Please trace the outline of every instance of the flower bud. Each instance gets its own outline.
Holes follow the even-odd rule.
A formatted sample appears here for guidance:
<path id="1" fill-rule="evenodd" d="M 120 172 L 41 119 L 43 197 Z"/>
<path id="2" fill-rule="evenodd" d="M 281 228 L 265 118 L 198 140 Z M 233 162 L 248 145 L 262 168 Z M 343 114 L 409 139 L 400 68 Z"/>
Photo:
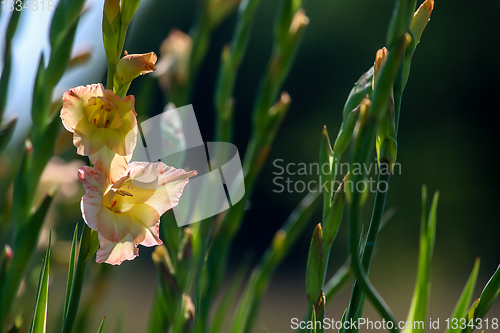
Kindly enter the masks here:
<path id="1" fill-rule="evenodd" d="M 314 304 L 317 303 L 322 294 L 322 289 L 324 281 L 324 257 L 322 243 L 322 229 L 321 224 L 318 224 L 315 229 L 312 238 L 309 251 L 306 270 L 306 291 L 309 302 Z"/>
<path id="2" fill-rule="evenodd" d="M 189 64 L 192 47 L 192 41 L 190 36 L 177 29 L 173 29 L 168 36 L 162 43 L 160 49 L 160 59 L 158 63 L 158 69 L 154 75 L 158 77 L 160 84 L 164 90 L 170 91 L 173 86 L 182 86 L 186 84 L 189 76 Z"/>
<path id="3" fill-rule="evenodd" d="M 140 75 L 150 73 L 156 70 L 156 65 L 157 57 L 154 52 L 150 52 L 145 54 L 128 54 L 119 61 L 117 66 L 116 77 L 121 85 L 127 84 Z"/>
<path id="4" fill-rule="evenodd" d="M 410 30 L 415 36 L 417 45 L 419 43 L 421 36 L 426 26 L 430 19 L 431 14 L 434 6 L 434 0 L 426 0 L 417 10 L 414 14 L 412 22 L 410 26 Z"/>
<path id="5" fill-rule="evenodd" d="M 303 9 L 299 9 L 295 14 L 293 17 L 292 22 L 290 26 L 290 30 L 289 30 L 292 35 L 296 35 L 299 31 L 303 30 L 309 23 L 309 19 L 306 15 L 304 10 Z"/>
<path id="6" fill-rule="evenodd" d="M 376 58 L 374 64 L 374 73 L 372 81 L 372 89 L 374 89 L 376 80 L 379 77 L 381 69 L 385 63 L 388 55 L 388 51 L 384 46 L 383 48 L 378 50 L 376 54 Z"/>
<path id="7" fill-rule="evenodd" d="M 108 22 L 113 22 L 114 18 L 119 14 L 120 10 L 120 0 L 106 0 L 104 1 L 104 5 L 103 12 L 105 17 Z"/>

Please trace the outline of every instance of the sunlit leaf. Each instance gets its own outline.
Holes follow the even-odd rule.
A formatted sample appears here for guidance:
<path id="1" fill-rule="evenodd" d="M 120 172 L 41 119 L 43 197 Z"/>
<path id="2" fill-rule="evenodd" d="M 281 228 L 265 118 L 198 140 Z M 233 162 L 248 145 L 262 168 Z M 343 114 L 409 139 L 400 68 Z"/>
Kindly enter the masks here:
<path id="1" fill-rule="evenodd" d="M 36 299 L 32 323 L 28 333 L 46 333 L 47 312 L 48 300 L 49 277 L 50 255 L 51 235 L 51 231 L 49 235 L 49 240 L 48 247 L 46 253 L 44 262 L 41 270 Z"/>

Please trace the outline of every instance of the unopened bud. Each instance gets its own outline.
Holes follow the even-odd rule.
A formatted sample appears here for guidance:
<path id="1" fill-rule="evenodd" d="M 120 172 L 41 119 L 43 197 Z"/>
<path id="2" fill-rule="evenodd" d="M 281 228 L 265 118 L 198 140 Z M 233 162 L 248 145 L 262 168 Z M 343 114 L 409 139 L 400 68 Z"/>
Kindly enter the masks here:
<path id="1" fill-rule="evenodd" d="M 4 252 L 4 256 L 6 260 L 11 260 L 13 256 L 13 251 L 9 245 L 5 245 Z"/>
<path id="2" fill-rule="evenodd" d="M 312 303 L 316 303 L 322 294 L 322 289 L 324 281 L 324 257 L 322 243 L 322 229 L 321 224 L 318 224 L 315 229 L 311 241 L 306 270 L 306 291 L 308 299 Z"/>
<path id="3" fill-rule="evenodd" d="M 285 248 L 284 247 L 286 239 L 287 233 L 285 230 L 281 229 L 276 232 L 276 233 L 273 239 L 272 244 L 273 250 L 277 253 L 278 257 L 281 257 L 284 252 Z"/>
<path id="4" fill-rule="evenodd" d="M 410 30 L 415 36 L 417 45 L 419 43 L 421 36 L 426 26 L 430 19 L 431 14 L 433 10 L 434 4 L 434 0 L 426 0 L 417 10 L 414 15 L 412 22 L 410 26 Z"/>
<path id="5" fill-rule="evenodd" d="M 283 92 L 280 96 L 280 98 L 269 110 L 269 115 L 272 116 L 285 112 L 287 110 L 291 103 L 291 98 L 287 92 Z"/>
<path id="6" fill-rule="evenodd" d="M 153 52 L 142 54 L 128 54 L 119 61 L 117 66 L 117 70 L 116 75 L 121 85 L 129 83 L 135 78 L 141 75 L 147 74 L 152 72 L 156 70 L 157 55 Z"/>
<path id="7" fill-rule="evenodd" d="M 362 123 L 366 123 L 368 119 L 369 111 L 371 106 L 371 102 L 368 97 L 364 97 L 366 98 L 361 102 L 360 106 L 360 110 L 359 121 Z"/>
<path id="8" fill-rule="evenodd" d="M 189 322 L 191 322 L 194 320 L 195 314 L 195 307 L 190 296 L 186 294 L 183 294 L 182 305 L 185 310 L 184 317 L 185 315 L 185 319 Z"/>
<path id="9" fill-rule="evenodd" d="M 374 64 L 374 73 L 372 81 L 372 89 L 374 89 L 376 80 L 379 76 L 381 71 L 381 69 L 385 63 L 388 55 L 388 51 L 384 46 L 383 48 L 378 50 L 376 54 L 376 58 Z"/>
<path id="10" fill-rule="evenodd" d="M 170 90 L 172 86 L 178 85 L 182 86 L 186 84 L 189 76 L 189 64 L 192 47 L 192 41 L 190 36 L 183 32 L 177 29 L 173 29 L 168 36 L 162 43 L 160 49 L 160 59 L 157 66 L 157 70 L 154 75 L 158 77 L 161 85 L 165 90 Z"/>
<path id="11" fill-rule="evenodd" d="M 103 13 L 108 22 L 113 22 L 113 21 L 116 16 L 120 11 L 120 0 L 105 0 L 104 3 Z"/>
<path id="12" fill-rule="evenodd" d="M 292 22 L 290 26 L 290 32 L 292 35 L 296 35 L 299 31 L 306 27 L 309 23 L 309 18 L 305 15 L 305 11 L 303 9 L 299 9 L 295 14 L 292 20 Z"/>

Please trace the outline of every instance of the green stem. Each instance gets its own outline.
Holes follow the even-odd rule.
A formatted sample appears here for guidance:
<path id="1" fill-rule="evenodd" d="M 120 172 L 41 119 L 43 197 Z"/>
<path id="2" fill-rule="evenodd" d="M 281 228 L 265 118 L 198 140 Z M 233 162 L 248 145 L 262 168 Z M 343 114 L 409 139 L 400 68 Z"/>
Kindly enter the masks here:
<path id="1" fill-rule="evenodd" d="M 108 64 L 107 80 L 106 89 L 111 90 L 113 90 L 113 80 L 116 67 L 116 64 Z"/>
<path id="2" fill-rule="evenodd" d="M 388 185 L 390 178 L 390 174 L 381 173 L 379 174 L 377 190 L 375 199 L 374 208 L 362 257 L 362 262 L 363 268 L 368 276 L 370 268 L 374 250 L 380 228 L 385 206 L 388 187 L 385 191 L 379 191 L 379 185 L 384 181 Z M 353 288 L 349 307 L 346 318 L 347 321 L 361 317 L 363 310 L 363 291 L 355 279 L 353 284 Z"/>
<path id="3" fill-rule="evenodd" d="M 384 211 L 386 198 L 390 179 L 390 174 L 380 173 L 377 185 L 377 191 L 375 199 L 374 208 L 362 257 L 362 262 L 365 270 L 369 275 L 369 272 L 375 246 L 378 236 Z M 349 308 L 346 316 L 347 320 L 361 316 L 363 311 L 364 301 L 363 292 L 355 280 L 353 284 L 353 288 Z M 399 120 L 401 108 L 401 103 L 404 86 L 403 82 L 404 70 L 404 62 L 402 62 L 396 76 L 394 87 L 394 96 L 396 120 L 396 136 L 399 128 Z M 379 186 L 383 181 L 387 184 L 386 188 L 384 192 L 379 192 Z"/>
<path id="4" fill-rule="evenodd" d="M 396 322 L 392 313 L 384 301 L 375 289 L 369 280 L 366 272 L 360 261 L 359 244 L 359 238 L 360 232 L 359 228 L 361 217 L 361 193 L 358 191 L 352 191 L 352 195 L 351 202 L 349 206 L 349 248 L 352 260 L 351 265 L 357 279 L 357 284 L 359 284 L 366 295 L 383 318 L 388 322 L 392 322 L 392 328 L 388 330 L 394 333 L 399 332 Z M 361 179 L 357 174 L 354 178 L 353 185 L 355 187 L 360 183 Z"/>

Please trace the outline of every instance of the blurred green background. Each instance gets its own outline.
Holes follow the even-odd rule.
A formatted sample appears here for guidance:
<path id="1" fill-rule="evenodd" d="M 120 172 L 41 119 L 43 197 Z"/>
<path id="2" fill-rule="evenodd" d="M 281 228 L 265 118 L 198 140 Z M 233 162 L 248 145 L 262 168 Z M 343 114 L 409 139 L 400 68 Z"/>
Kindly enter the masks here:
<path id="1" fill-rule="evenodd" d="M 482 264 L 475 297 L 500 262 L 500 221 L 498 217 L 499 153 L 498 140 L 498 88 L 500 46 L 498 22 L 500 1 L 437 1 L 431 19 L 413 58 L 410 78 L 404 95 L 399 134 L 399 160 L 402 174 L 393 176 L 386 207 L 396 209 L 396 214 L 381 233 L 371 276 L 374 283 L 393 309 L 398 319 L 405 319 L 409 308 L 416 275 L 420 212 L 421 184 L 427 184 L 430 192 L 440 191 L 436 244 L 432 274 L 433 284 L 429 316 L 443 320 L 450 315 L 476 258 L 481 256 Z M 307 0 L 304 5 L 310 22 L 290 75 L 283 88 L 292 97 L 292 104 L 256 188 L 244 224 L 231 253 L 231 266 L 234 270 L 245 257 L 256 262 L 288 215 L 306 193 L 275 193 L 273 159 L 283 159 L 284 163 L 313 163 L 317 161 L 322 126 L 327 125 L 331 137 L 335 137 L 341 122 L 342 107 L 353 84 L 373 63 L 376 50 L 384 46 L 385 36 L 394 1 L 343 0 L 331 1 Z M 110 322 L 125 319 L 125 333 L 145 330 L 156 279 L 149 249 L 141 248 L 141 257 L 117 267 L 106 268 L 110 277 L 106 301 L 90 311 L 96 322 L 106 313 Z M 310 237 L 320 218 L 318 214 L 276 275 L 264 304 L 257 329 L 269 328 L 270 332 L 290 332 L 290 318 L 302 316 L 307 304 L 305 293 L 305 268 Z M 271 52 L 273 23 L 279 0 L 265 0 L 255 16 L 255 26 L 248 52 L 239 74 L 235 94 L 235 143 L 243 156 L 250 133 L 250 114 L 256 89 Z M 188 32 L 192 22 L 196 5 L 194 0 L 144 0 L 133 24 L 125 47 L 129 53 L 159 52 L 159 46 L 173 27 Z M 232 15 L 216 31 L 206 60 L 203 64 L 192 101 L 204 139 L 209 142 L 213 137 L 214 114 L 213 93 L 222 46 L 232 38 L 236 15 Z M 130 93 L 137 93 L 137 105 L 148 105 L 147 109 L 136 109 L 144 118 L 163 111 L 164 102 L 160 89 L 154 84 L 147 86 L 148 95 L 140 88 L 151 83 L 152 77 L 143 77 L 134 82 Z M 334 245 L 330 267 L 332 272 L 343 263 L 347 255 L 347 231 L 344 223 Z M 327 309 L 327 316 L 339 319 L 347 304 L 350 292 L 348 287 Z M 290 179 L 306 182 L 317 179 L 317 175 L 295 176 Z M 488 317 L 500 317 L 500 307 L 497 303 Z M 66 219 L 68 236 L 69 240 L 74 223 Z M 61 266 L 60 285 L 64 286 L 65 266 Z M 375 320 L 376 316 L 368 305 L 366 315 Z M 89 275 L 91 280 L 98 267 L 94 264 Z M 50 297 L 57 303 L 60 297 L 54 291 Z M 365 226 L 370 214 L 365 214 Z"/>

